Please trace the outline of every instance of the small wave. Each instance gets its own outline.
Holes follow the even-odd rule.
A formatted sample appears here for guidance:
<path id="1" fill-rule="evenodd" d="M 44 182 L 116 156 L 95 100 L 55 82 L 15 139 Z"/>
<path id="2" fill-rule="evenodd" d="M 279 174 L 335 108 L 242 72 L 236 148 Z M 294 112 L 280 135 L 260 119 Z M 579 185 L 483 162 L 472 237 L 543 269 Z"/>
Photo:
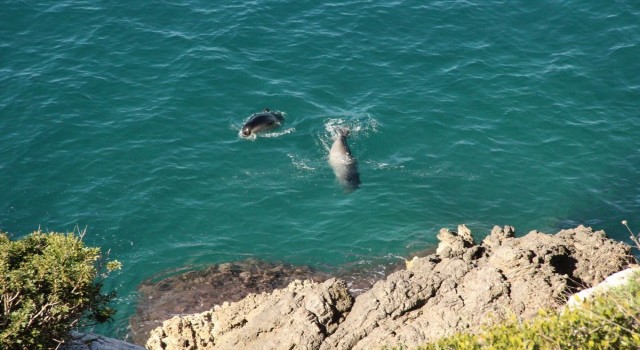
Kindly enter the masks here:
<path id="1" fill-rule="evenodd" d="M 324 125 L 325 135 L 319 135 L 319 140 L 323 147 L 328 151 L 330 150 L 332 141 L 337 134 L 338 130 L 346 128 L 350 130 L 350 138 L 358 139 L 367 136 L 371 133 L 377 133 L 379 125 L 378 121 L 369 115 L 364 116 L 366 117 L 347 120 L 343 118 L 330 118 L 325 121 Z"/>
<path id="2" fill-rule="evenodd" d="M 367 135 L 370 133 L 377 133 L 379 125 L 378 121 L 369 115 L 364 118 L 360 118 L 352 120 L 346 120 L 342 118 L 332 118 L 328 119 L 325 123 L 325 129 L 331 136 L 335 136 L 338 130 L 344 128 L 348 128 L 352 135 Z"/>
<path id="3" fill-rule="evenodd" d="M 294 154 L 290 153 L 286 154 L 291 160 L 292 163 L 296 169 L 301 170 L 308 171 L 312 171 L 316 170 L 316 168 L 310 165 L 310 161 L 306 159 L 303 159 Z"/>
<path id="4" fill-rule="evenodd" d="M 401 169 L 405 168 L 405 166 L 401 164 L 392 164 L 384 162 L 370 161 L 366 161 L 367 164 L 371 166 L 371 168 L 376 169 L 382 170 Z"/>
<path id="5" fill-rule="evenodd" d="M 466 180 L 473 181 L 481 180 L 483 176 L 480 174 L 465 170 L 466 169 L 459 169 L 450 164 L 446 164 L 433 167 L 429 167 L 429 169 L 423 170 L 415 170 L 408 172 L 413 176 L 420 178 L 461 178 Z"/>
<path id="6" fill-rule="evenodd" d="M 260 138 L 261 137 L 269 137 L 267 138 L 277 137 L 295 132 L 297 130 L 293 127 L 279 131 L 269 132 L 258 134 Z"/>

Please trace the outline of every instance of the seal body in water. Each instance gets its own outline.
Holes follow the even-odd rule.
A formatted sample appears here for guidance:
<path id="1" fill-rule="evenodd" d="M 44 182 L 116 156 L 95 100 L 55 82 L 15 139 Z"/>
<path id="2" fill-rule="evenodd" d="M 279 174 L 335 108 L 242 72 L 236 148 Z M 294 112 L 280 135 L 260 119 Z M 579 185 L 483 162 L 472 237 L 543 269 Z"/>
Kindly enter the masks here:
<path id="1" fill-rule="evenodd" d="M 361 182 L 357 167 L 357 160 L 353 157 L 346 141 L 349 134 L 349 130 L 345 128 L 338 129 L 331 147 L 329 157 L 329 162 L 338 180 L 346 191 L 349 192 L 353 191 L 359 188 Z"/>
<path id="2" fill-rule="evenodd" d="M 246 138 L 261 132 L 273 129 L 279 126 L 284 122 L 284 118 L 283 113 L 274 111 L 270 111 L 269 109 L 265 109 L 265 110 L 259 113 L 254 114 L 250 118 L 243 126 L 241 130 L 241 136 Z"/>

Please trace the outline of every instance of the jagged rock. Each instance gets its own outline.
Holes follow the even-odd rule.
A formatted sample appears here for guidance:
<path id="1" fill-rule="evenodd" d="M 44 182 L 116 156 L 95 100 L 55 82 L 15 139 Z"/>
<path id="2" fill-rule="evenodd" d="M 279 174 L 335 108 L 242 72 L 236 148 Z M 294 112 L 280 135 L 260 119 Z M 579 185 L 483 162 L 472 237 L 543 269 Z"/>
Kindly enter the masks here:
<path id="1" fill-rule="evenodd" d="M 515 237 L 515 229 L 511 226 L 505 226 L 502 228 L 498 226 L 494 226 L 490 234 L 483 240 L 482 244 L 487 247 L 494 247 L 499 246 L 504 239 L 509 238 Z"/>
<path id="2" fill-rule="evenodd" d="M 564 303 L 566 295 L 578 286 L 576 281 L 585 281 L 585 275 L 597 281 L 603 272 L 582 273 L 577 268 L 594 259 L 606 259 L 612 263 L 603 266 L 603 270 L 612 272 L 625 268 L 631 261 L 628 246 L 603 238 L 602 233 L 584 227 L 563 231 L 557 235 L 548 235 L 534 231 L 521 238 L 515 238 L 513 228 L 495 228 L 482 245 L 467 247 L 466 251 L 479 250 L 472 259 L 464 259 L 465 253 L 458 252 L 463 242 L 459 235 L 442 230 L 438 237 L 445 240 L 447 246 L 456 248 L 443 250 L 444 254 L 414 261 L 411 271 L 393 274 L 384 281 L 377 283 L 372 290 L 358 297 L 350 313 L 336 332 L 323 343 L 321 349 L 365 349 L 389 345 L 403 344 L 409 346 L 421 344 L 458 331 L 479 329 L 483 325 L 501 320 L 510 315 L 525 317 L 534 315 L 539 308 L 556 307 Z M 390 295 L 405 295 L 404 299 L 387 297 Z M 607 247 L 604 252 L 599 247 Z"/>
<path id="3" fill-rule="evenodd" d="M 437 254 L 446 257 L 452 257 L 463 254 L 465 253 L 466 249 L 474 245 L 474 241 L 470 230 L 464 225 L 460 225 L 457 232 L 453 232 L 445 228 L 441 229 L 437 237 L 440 242 L 436 251 Z"/>
<path id="4" fill-rule="evenodd" d="M 437 236 L 441 241 L 436 254 L 411 260 L 407 270 L 401 270 L 376 283 L 370 290 L 358 296 L 353 304 L 343 284 L 332 279 L 322 284 L 292 283 L 286 289 L 275 291 L 271 294 L 252 295 L 236 303 L 227 304 L 202 314 L 171 319 L 155 330 L 147 345 L 148 349 L 240 349 L 244 348 L 367 349 L 401 344 L 411 347 L 460 331 L 477 331 L 484 325 L 503 320 L 506 316 L 530 317 L 540 308 L 557 307 L 565 303 L 566 296 L 585 286 L 591 286 L 610 274 L 623 269 L 636 260 L 631 255 L 629 246 L 609 240 L 601 231 L 596 232 L 581 226 L 552 236 L 534 231 L 516 239 L 513 227 L 495 228 L 481 244 L 475 244 L 468 227 L 461 225 L 456 233 L 443 228 Z"/>
<path id="5" fill-rule="evenodd" d="M 591 287 L 601 282 L 608 276 L 621 270 L 621 266 L 626 266 L 630 260 L 632 260 L 630 249 L 626 249 L 626 254 L 620 254 L 621 243 L 613 241 L 607 237 L 605 232 L 601 230 L 593 232 L 591 228 L 580 226 L 574 229 L 561 231 L 557 234 L 558 238 L 571 242 L 572 252 L 572 256 L 576 262 L 573 274 L 577 282 L 584 286 Z"/>
<path id="6" fill-rule="evenodd" d="M 331 279 L 321 283 L 294 281 L 285 289 L 277 290 L 270 294 L 251 294 L 239 302 L 223 304 L 203 313 L 190 316 L 176 317 L 164 322 L 162 327 L 153 330 L 146 346 L 150 349 L 317 349 L 328 334 L 334 332 L 352 306 L 353 300 L 344 281 Z"/>

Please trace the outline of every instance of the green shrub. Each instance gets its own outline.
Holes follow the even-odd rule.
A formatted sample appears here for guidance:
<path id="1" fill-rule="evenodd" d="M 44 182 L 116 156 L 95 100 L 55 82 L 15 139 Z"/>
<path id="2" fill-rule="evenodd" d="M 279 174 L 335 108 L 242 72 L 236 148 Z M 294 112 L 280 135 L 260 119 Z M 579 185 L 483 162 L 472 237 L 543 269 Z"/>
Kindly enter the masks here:
<path id="1" fill-rule="evenodd" d="M 632 282 L 623 287 L 613 289 L 586 302 L 581 307 L 561 312 L 550 311 L 542 312 L 533 320 L 521 322 L 514 320 L 491 327 L 478 334 L 459 334 L 419 347 L 423 350 L 448 349 L 640 349 L 640 276 L 636 274 Z"/>
<path id="2" fill-rule="evenodd" d="M 7 234 L 0 232 L 0 349 L 12 350 L 17 349 L 52 349 L 69 337 L 70 328 L 105 322 L 111 319 L 114 311 L 106 305 L 115 295 L 111 293 L 101 293 L 102 280 L 110 271 L 120 268 L 120 262 L 112 261 L 105 265 L 99 248 L 86 247 L 82 241 L 83 233 L 77 234 L 44 233 L 39 230 L 20 240 L 12 241 Z"/>

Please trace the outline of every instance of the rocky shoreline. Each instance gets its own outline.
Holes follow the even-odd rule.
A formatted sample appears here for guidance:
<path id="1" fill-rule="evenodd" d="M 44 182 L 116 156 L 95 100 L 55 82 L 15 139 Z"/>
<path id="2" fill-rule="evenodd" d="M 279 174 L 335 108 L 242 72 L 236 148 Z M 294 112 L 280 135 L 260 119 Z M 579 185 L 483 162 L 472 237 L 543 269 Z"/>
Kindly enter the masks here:
<path id="1" fill-rule="evenodd" d="M 522 237 L 516 237 L 512 226 L 497 227 L 480 243 L 476 243 L 467 227 L 461 224 L 456 233 L 443 228 L 438 235 L 439 245 L 436 253 L 408 261 L 406 269 L 393 273 L 362 294 L 354 297 L 344 281 L 334 278 L 323 281 L 293 280 L 285 287 L 273 291 L 250 294 L 238 301 L 224 302 L 204 312 L 173 317 L 152 331 L 145 347 L 150 349 L 365 349 L 396 345 L 415 346 L 460 331 L 475 331 L 484 325 L 494 323 L 513 316 L 524 318 L 532 317 L 540 308 L 556 308 L 565 304 L 568 296 L 580 290 L 594 286 L 610 275 L 636 263 L 629 246 L 609 239 L 604 232 L 581 226 L 551 235 L 533 231 Z"/>
<path id="2" fill-rule="evenodd" d="M 405 261 L 400 258 L 396 261 L 363 265 L 347 265 L 331 270 L 320 270 L 305 266 L 299 266 L 282 263 L 270 262 L 249 258 L 249 259 L 228 263 L 218 264 L 202 269 L 179 273 L 168 272 L 145 281 L 138 286 L 139 299 L 136 314 L 130 318 L 130 338 L 135 344 L 145 345 L 151 330 L 161 325 L 163 321 L 177 315 L 195 314 L 209 310 L 213 305 L 239 301 L 250 294 L 270 293 L 277 289 L 285 288 L 294 280 L 323 282 L 333 277 L 345 281 L 350 294 L 355 297 L 370 289 L 374 283 L 397 271 L 405 268 Z M 435 252 L 434 248 L 415 253 L 421 256 Z"/>

